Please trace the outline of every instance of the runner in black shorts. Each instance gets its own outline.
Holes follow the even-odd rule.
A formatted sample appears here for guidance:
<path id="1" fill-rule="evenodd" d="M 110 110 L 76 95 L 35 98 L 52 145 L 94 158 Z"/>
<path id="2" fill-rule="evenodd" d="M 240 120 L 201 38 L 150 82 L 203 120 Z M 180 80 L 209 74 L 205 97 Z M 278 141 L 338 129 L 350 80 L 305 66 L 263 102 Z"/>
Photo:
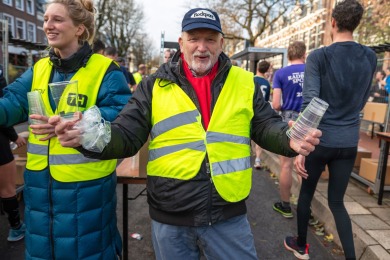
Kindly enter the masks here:
<path id="1" fill-rule="evenodd" d="M 14 157 L 10 147 L 10 141 L 16 142 L 15 141 L 17 140 L 18 136 L 14 129 L 12 127 L 8 128 L 0 128 L 0 155 L 1 153 L 0 160 L 0 166 L 4 165 L 14 160 Z"/>
<path id="2" fill-rule="evenodd" d="M 19 137 L 14 128 L 10 127 L 8 128 L 0 128 L 0 196 L 4 211 L 7 213 L 10 226 L 11 227 L 9 233 L 7 240 L 11 242 L 17 241 L 23 238 L 25 233 L 25 227 L 20 218 L 18 201 L 16 197 L 16 187 L 15 183 L 16 171 L 16 165 L 13 154 L 10 147 L 10 141 L 15 142 L 19 147 L 26 144 L 25 138 Z M 7 85 L 3 75 L 3 70 L 0 64 L 0 97 L 2 97 L 3 93 L 2 89 Z"/>

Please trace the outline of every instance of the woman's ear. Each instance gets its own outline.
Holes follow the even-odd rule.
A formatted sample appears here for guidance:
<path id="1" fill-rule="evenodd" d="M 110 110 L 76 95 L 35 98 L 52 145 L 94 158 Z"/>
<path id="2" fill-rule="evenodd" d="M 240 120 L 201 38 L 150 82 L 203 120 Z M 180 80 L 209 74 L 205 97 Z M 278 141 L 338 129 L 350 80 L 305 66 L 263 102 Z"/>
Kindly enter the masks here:
<path id="1" fill-rule="evenodd" d="M 80 24 L 77 29 L 76 34 L 76 36 L 81 36 L 84 32 L 85 30 L 85 26 L 82 24 Z"/>

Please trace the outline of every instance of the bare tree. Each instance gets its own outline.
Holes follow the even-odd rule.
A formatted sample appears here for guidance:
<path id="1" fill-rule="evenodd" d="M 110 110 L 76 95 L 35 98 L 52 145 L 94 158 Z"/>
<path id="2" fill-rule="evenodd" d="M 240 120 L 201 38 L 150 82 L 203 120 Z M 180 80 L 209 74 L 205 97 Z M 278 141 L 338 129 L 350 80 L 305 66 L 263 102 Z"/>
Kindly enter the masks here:
<path id="1" fill-rule="evenodd" d="M 119 56 L 124 56 L 127 54 L 129 47 L 133 44 L 135 36 L 140 33 L 143 19 L 143 10 L 136 5 L 134 0 L 97 0 L 96 3 L 98 15 L 96 22 L 96 36 L 108 45 L 117 48 Z"/>
<path id="2" fill-rule="evenodd" d="M 248 41 L 250 46 L 254 46 L 256 39 L 266 30 L 272 26 L 272 24 L 285 15 L 292 6 L 297 3 L 304 1 L 294 0 L 281 0 L 283 1 L 272 0 L 200 0 L 203 4 L 218 12 L 222 21 L 223 30 L 225 34 L 225 38 L 231 39 L 244 40 Z"/>
<path id="3" fill-rule="evenodd" d="M 145 64 L 149 68 L 155 64 L 151 64 L 151 63 L 153 59 L 153 51 L 156 51 L 153 47 L 153 41 L 148 38 L 147 38 L 146 34 L 139 34 L 134 37 L 134 42 L 131 48 L 132 49 L 133 63 L 136 67 L 141 64 Z"/>
<path id="4" fill-rule="evenodd" d="M 108 0 L 98 0 L 96 1 L 95 2 L 95 6 L 97 11 L 97 15 L 95 23 L 96 37 L 99 37 L 100 35 L 100 30 L 105 22 L 105 13 L 108 11 L 106 10 L 109 2 Z"/>
<path id="5" fill-rule="evenodd" d="M 390 0 L 370 0 L 372 1 L 365 0 L 363 3 L 365 10 L 361 23 L 356 32 L 358 36 L 358 41 L 363 44 L 373 45 L 382 43 L 390 41 L 390 15 L 389 17 L 390 9 Z"/>

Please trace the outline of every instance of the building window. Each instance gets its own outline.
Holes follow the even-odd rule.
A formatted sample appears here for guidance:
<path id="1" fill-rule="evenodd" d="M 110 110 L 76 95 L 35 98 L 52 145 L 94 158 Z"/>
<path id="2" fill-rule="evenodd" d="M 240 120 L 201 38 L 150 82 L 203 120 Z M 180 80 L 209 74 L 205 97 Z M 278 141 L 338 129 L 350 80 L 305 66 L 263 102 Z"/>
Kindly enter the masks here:
<path id="1" fill-rule="evenodd" d="M 25 38 L 26 40 L 26 25 L 25 21 L 20 19 L 16 18 L 16 38 L 24 40 Z"/>
<path id="2" fill-rule="evenodd" d="M 24 11 L 24 0 L 15 0 L 15 5 L 16 9 L 23 11 Z"/>
<path id="3" fill-rule="evenodd" d="M 33 23 L 27 22 L 27 41 L 34 42 L 36 42 L 36 25 Z"/>
<path id="4" fill-rule="evenodd" d="M 26 3 L 26 9 L 27 13 L 33 15 L 35 14 L 35 10 L 34 1 L 32 0 L 27 0 Z"/>
<path id="5" fill-rule="evenodd" d="M 317 39 L 316 35 L 317 37 L 316 32 L 316 27 L 312 27 L 310 30 L 310 35 L 309 48 L 307 49 L 311 50 L 315 49 L 316 45 L 316 37 Z"/>
<path id="6" fill-rule="evenodd" d="M 14 17 L 6 14 L 3 14 L 4 19 L 8 21 L 9 32 L 11 32 L 12 37 L 15 37 L 14 24 Z"/>
<path id="7" fill-rule="evenodd" d="M 3 0 L 3 3 L 7 5 L 12 6 L 12 0 Z"/>

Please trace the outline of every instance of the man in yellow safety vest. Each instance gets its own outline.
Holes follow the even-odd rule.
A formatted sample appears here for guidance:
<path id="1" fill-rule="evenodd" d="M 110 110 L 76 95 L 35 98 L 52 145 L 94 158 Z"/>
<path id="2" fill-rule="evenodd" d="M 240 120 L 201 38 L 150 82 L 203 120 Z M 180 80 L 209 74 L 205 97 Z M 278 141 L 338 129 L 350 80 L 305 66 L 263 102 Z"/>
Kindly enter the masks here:
<path id="1" fill-rule="evenodd" d="M 250 161 L 251 152 L 250 143 L 251 139 L 267 150 L 286 156 L 306 155 L 313 151 L 315 145 L 319 143 L 320 131 L 315 131 L 299 144 L 291 142 L 285 133 L 289 127 L 264 99 L 259 88 L 255 88 L 253 74 L 231 64 L 230 60 L 222 51 L 224 39 L 218 14 L 210 9 L 198 8 L 187 11 L 182 22 L 182 33 L 179 39 L 180 49 L 169 62 L 163 64 L 156 72 L 140 82 L 138 90 L 111 126 L 111 140 L 102 153 L 91 152 L 80 147 L 81 132 L 68 124 L 59 122 L 58 117 L 52 117 L 49 122 L 56 126 L 56 133 L 63 146 L 75 147 L 87 157 L 104 159 L 128 157 L 134 155 L 150 137 L 147 185 L 149 210 L 152 221 L 152 238 L 157 259 L 199 259 L 200 253 L 198 242 L 203 245 L 204 255 L 208 258 L 223 259 L 257 259 L 252 233 L 247 219 L 245 201 L 250 192 L 252 168 Z"/>

